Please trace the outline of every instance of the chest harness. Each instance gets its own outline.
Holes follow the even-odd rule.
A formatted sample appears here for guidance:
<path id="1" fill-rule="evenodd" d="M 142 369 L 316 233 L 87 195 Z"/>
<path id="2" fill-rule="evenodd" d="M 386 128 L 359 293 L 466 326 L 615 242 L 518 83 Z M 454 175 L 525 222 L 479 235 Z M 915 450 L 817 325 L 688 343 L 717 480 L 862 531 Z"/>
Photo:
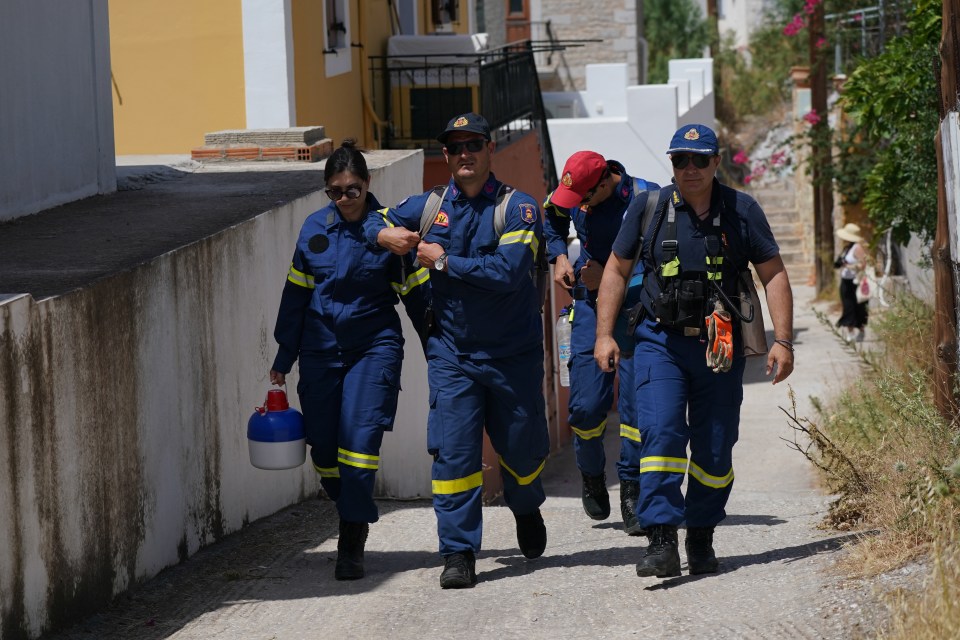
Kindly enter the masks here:
<path id="1" fill-rule="evenodd" d="M 661 214 L 653 238 L 657 237 L 660 226 L 664 224 L 664 237 L 661 242 L 662 260 L 655 273 L 661 292 L 652 300 L 653 314 L 659 324 L 682 331 L 684 336 L 701 336 L 701 332 L 708 328 L 704 321 L 716 311 L 735 314 L 741 321 L 751 322 L 754 314 L 752 307 L 747 317 L 740 312 L 740 305 L 733 302 L 723 288 L 723 271 L 726 242 L 720 228 L 725 206 L 721 208 L 704 234 L 705 267 L 703 271 L 689 270 L 685 272 L 681 267 L 679 256 L 679 244 L 677 239 L 676 206 L 680 201 L 678 192 L 673 190 L 665 216 Z"/>

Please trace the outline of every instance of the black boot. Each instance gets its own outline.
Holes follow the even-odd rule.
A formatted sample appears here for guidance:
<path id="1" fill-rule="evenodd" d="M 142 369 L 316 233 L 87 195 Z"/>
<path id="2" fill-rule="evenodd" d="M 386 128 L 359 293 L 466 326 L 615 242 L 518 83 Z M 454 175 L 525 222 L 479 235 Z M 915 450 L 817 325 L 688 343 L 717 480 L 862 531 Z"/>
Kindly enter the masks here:
<path id="1" fill-rule="evenodd" d="M 477 581 L 475 567 L 475 554 L 471 551 L 465 551 L 444 556 L 444 568 L 440 577 L 441 589 L 454 589 L 472 587 Z"/>
<path id="2" fill-rule="evenodd" d="M 583 481 L 582 490 L 582 502 L 584 510 L 591 519 L 598 520 L 604 520 L 610 515 L 610 508 L 609 495 L 606 486 L 606 482 L 605 473 L 598 476 L 590 476 L 586 474 L 582 474 Z"/>
<path id="3" fill-rule="evenodd" d="M 637 575 L 643 577 L 655 576 L 660 578 L 680 576 L 680 559 L 678 551 L 678 542 L 677 527 L 673 525 L 655 525 L 648 528 L 649 544 L 644 555 L 636 566 Z"/>
<path id="4" fill-rule="evenodd" d="M 536 558 L 542 555 L 545 549 L 547 536 L 545 525 L 539 509 L 532 513 L 524 515 L 514 514 L 516 520 L 518 545 L 523 555 L 528 558 Z"/>
<path id="5" fill-rule="evenodd" d="M 714 529 L 713 527 L 688 527 L 685 542 L 685 548 L 689 573 L 693 575 L 717 572 L 719 564 L 712 545 Z"/>
<path id="6" fill-rule="evenodd" d="M 348 522 L 341 519 L 339 529 L 338 552 L 335 570 L 335 579 L 340 580 L 354 580 L 364 577 L 364 548 L 369 530 L 369 523 Z"/>
<path id="7" fill-rule="evenodd" d="M 646 535 L 646 531 L 639 525 L 636 513 L 636 508 L 639 497 L 639 493 L 640 489 L 638 481 L 628 480 L 621 480 L 620 487 L 620 498 L 621 514 L 625 531 L 628 535 L 635 536 L 642 536 Z"/>

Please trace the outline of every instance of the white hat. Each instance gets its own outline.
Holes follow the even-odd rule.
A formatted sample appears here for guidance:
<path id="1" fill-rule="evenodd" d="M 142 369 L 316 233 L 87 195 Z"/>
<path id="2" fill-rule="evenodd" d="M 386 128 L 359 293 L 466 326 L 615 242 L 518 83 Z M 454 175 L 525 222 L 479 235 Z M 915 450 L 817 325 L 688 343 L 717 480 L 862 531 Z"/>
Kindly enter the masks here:
<path id="1" fill-rule="evenodd" d="M 857 224 L 849 223 L 842 228 L 835 231 L 835 235 L 842 240 L 857 243 L 862 243 L 863 239 L 860 235 L 860 228 Z"/>

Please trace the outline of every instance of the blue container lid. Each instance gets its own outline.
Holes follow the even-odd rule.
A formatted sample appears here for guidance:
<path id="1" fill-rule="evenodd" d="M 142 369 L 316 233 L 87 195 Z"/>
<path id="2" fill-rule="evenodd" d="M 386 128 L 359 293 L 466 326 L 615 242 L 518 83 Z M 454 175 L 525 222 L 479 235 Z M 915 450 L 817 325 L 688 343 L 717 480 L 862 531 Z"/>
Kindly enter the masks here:
<path id="1" fill-rule="evenodd" d="M 283 411 L 268 411 L 263 414 L 255 411 L 248 421 L 247 436 L 249 440 L 261 442 L 286 442 L 299 440 L 305 437 L 302 414 L 294 408 L 289 408 Z"/>

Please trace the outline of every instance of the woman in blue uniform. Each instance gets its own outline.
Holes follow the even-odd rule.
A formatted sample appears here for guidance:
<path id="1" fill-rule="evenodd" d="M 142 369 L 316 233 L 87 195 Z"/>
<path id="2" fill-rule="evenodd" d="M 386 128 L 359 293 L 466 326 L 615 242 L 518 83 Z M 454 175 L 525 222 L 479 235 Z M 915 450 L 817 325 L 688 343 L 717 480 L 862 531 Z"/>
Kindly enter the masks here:
<path id="1" fill-rule="evenodd" d="M 327 495 L 336 502 L 340 517 L 338 553 L 334 576 L 339 580 L 359 579 L 364 576 L 363 553 L 370 523 L 379 520 L 373 493 L 383 432 L 392 429 L 397 405 L 404 340 L 395 305 L 400 294 L 405 303 L 422 294 L 426 270 L 403 269 L 402 258 L 385 251 L 372 251 L 364 243 L 361 222 L 367 213 L 381 206 L 369 191 L 370 176 L 364 157 L 349 138 L 328 158 L 324 174 L 330 205 L 308 216 L 300 232 L 281 299 L 275 333 L 279 348 L 270 373 L 271 384 L 283 385 L 294 361 L 299 360 L 299 395 L 311 457 Z M 423 316 L 408 307 L 412 320 Z"/>

